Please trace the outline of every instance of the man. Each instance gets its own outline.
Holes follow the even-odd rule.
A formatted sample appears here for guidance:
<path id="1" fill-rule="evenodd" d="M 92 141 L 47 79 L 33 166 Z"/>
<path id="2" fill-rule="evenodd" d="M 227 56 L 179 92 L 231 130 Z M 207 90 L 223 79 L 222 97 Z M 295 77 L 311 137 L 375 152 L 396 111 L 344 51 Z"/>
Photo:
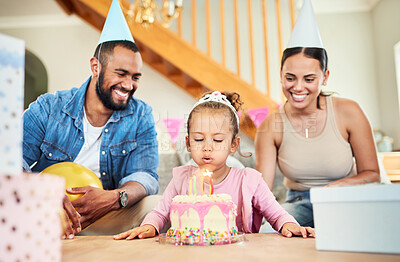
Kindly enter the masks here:
<path id="1" fill-rule="evenodd" d="M 90 59 L 91 76 L 79 89 L 75 88 L 41 96 L 34 102 L 24 114 L 24 130 L 23 153 L 26 169 L 30 168 L 34 171 L 39 172 L 51 165 L 59 162 L 70 161 L 84 165 L 94 171 L 100 178 L 104 189 L 87 186 L 78 188 L 67 189 L 68 193 L 83 194 L 83 196 L 71 202 L 64 196 L 64 208 L 72 223 L 67 223 L 66 237 L 71 238 L 85 228 L 90 227 L 81 233 L 88 234 L 114 234 L 139 225 L 145 214 L 153 208 L 158 198 L 149 196 L 158 192 L 158 176 L 156 172 L 158 164 L 158 147 L 154 122 L 151 107 L 142 101 L 133 97 L 141 77 L 142 63 L 141 55 L 132 37 L 117 0 L 114 0 L 93 58 Z M 117 16 L 122 23 L 114 24 Z"/>

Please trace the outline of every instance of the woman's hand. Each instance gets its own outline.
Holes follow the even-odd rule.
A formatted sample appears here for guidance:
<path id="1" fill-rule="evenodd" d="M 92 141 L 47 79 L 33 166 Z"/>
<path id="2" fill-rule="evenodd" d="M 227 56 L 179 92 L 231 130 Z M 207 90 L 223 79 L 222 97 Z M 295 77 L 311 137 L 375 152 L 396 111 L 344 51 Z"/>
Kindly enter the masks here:
<path id="1" fill-rule="evenodd" d="M 156 228 L 151 225 L 145 225 L 143 226 L 137 227 L 122 233 L 121 233 L 112 237 L 116 240 L 120 240 L 123 239 L 130 240 L 136 237 L 137 237 L 140 239 L 151 237 L 154 237 L 156 234 Z"/>
<path id="2" fill-rule="evenodd" d="M 358 183 L 352 183 L 351 179 L 345 178 L 341 179 L 340 179 L 330 183 L 325 186 L 326 187 L 343 186 L 356 184 Z"/>
<path id="3" fill-rule="evenodd" d="M 296 223 L 288 222 L 283 225 L 281 230 L 281 234 L 286 237 L 291 237 L 294 235 L 302 236 L 304 238 L 308 238 L 306 237 L 310 236 L 315 238 L 315 231 L 313 228 L 309 227 L 302 227 Z"/>

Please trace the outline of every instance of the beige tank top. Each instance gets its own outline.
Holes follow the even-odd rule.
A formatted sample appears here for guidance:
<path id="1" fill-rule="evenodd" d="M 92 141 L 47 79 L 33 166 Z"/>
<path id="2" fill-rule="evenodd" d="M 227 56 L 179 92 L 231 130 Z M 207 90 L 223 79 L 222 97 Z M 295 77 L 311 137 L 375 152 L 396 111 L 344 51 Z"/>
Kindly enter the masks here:
<path id="1" fill-rule="evenodd" d="M 312 138 L 306 138 L 300 135 L 295 131 L 287 117 L 283 105 L 279 110 L 283 123 L 283 133 L 282 142 L 278 152 L 278 165 L 285 178 L 284 183 L 287 188 L 295 190 L 306 190 L 316 186 L 324 186 L 332 182 L 350 175 L 355 175 L 356 171 L 350 144 L 343 138 L 336 124 L 332 102 L 332 97 L 326 96 L 327 106 L 327 117 L 324 129 L 320 135 Z"/>

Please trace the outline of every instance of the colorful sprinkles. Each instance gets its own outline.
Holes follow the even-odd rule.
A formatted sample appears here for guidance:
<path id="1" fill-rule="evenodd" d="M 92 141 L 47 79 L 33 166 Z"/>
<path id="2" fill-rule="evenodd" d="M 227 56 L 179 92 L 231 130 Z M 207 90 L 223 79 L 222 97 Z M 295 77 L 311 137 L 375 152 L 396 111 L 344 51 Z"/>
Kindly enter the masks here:
<path id="1" fill-rule="evenodd" d="M 183 229 L 176 229 L 170 228 L 167 232 L 166 237 L 176 245 L 218 245 L 234 243 L 236 242 L 236 236 L 238 235 L 238 231 L 236 227 L 232 227 L 229 233 L 227 231 L 221 232 L 210 230 L 205 230 L 201 231 L 200 229 L 196 228 L 195 229 L 187 227 Z"/>

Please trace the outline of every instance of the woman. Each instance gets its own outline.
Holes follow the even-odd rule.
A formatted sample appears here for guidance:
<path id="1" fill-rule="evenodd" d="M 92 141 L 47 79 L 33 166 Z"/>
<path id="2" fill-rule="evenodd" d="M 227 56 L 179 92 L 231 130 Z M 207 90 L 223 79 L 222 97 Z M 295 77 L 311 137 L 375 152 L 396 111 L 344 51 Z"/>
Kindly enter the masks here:
<path id="1" fill-rule="evenodd" d="M 267 185 L 272 189 L 277 163 L 285 178 L 284 183 L 288 189 L 286 201 L 282 206 L 303 226 L 314 226 L 313 219 L 313 211 L 309 196 L 309 189 L 315 186 L 336 186 L 362 184 L 379 181 L 379 170 L 371 126 L 366 116 L 358 104 L 352 100 L 334 97 L 320 90 L 326 84 L 330 74 L 327 68 L 327 54 L 324 48 L 294 47 L 284 51 L 281 63 L 281 77 L 282 89 L 287 101 L 278 111 L 268 117 L 260 126 L 257 133 L 255 142 L 256 162 L 255 168 L 262 173 Z"/>

